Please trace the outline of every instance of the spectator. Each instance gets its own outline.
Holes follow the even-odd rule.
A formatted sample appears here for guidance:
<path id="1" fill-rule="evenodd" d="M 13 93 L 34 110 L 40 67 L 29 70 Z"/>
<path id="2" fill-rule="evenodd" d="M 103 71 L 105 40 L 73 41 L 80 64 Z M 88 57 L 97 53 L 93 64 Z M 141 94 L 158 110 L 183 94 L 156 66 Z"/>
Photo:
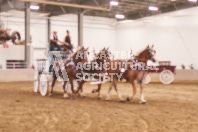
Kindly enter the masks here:
<path id="1" fill-rule="evenodd" d="M 189 66 L 192 71 L 194 68 L 193 64 L 192 64 Z"/>
<path id="2" fill-rule="evenodd" d="M 185 65 L 183 64 L 181 65 L 182 69 L 185 69 Z"/>

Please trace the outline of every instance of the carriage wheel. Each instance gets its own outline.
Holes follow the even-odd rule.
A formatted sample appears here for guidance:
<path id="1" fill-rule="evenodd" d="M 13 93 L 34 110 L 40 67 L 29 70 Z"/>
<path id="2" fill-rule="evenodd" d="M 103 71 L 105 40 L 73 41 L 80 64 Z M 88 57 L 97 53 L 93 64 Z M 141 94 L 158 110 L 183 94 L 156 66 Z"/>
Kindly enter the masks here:
<path id="1" fill-rule="evenodd" d="M 169 70 L 165 70 L 161 72 L 160 75 L 160 81 L 164 84 L 169 84 L 173 82 L 174 78 L 174 74 Z"/>
<path id="2" fill-rule="evenodd" d="M 34 77 L 34 91 L 36 94 L 39 90 L 39 75 L 38 71 L 36 71 Z"/>
<path id="3" fill-rule="evenodd" d="M 21 40 L 21 38 L 20 33 L 18 31 L 14 31 L 11 36 L 12 41 L 15 45 L 16 43 L 17 42 Z"/>
<path id="4" fill-rule="evenodd" d="M 71 86 L 70 82 L 67 82 L 66 86 L 65 87 L 66 92 L 68 89 L 71 93 L 72 91 L 71 90 Z M 74 86 L 74 90 L 77 90 L 78 88 L 78 84 L 76 80 L 73 80 Z"/>
<path id="5" fill-rule="evenodd" d="M 49 82 L 47 76 L 45 74 L 41 74 L 40 76 L 39 85 L 40 94 L 43 96 L 46 96 L 48 93 Z"/>
<path id="6" fill-rule="evenodd" d="M 150 74 L 147 74 L 145 78 L 144 79 L 144 84 L 149 84 L 151 80 L 151 78 Z"/>

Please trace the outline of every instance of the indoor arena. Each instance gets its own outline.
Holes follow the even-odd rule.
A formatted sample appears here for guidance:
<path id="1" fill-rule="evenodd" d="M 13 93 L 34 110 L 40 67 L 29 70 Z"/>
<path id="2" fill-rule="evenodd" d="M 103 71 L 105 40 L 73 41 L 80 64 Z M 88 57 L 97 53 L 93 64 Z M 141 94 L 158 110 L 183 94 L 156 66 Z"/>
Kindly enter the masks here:
<path id="1" fill-rule="evenodd" d="M 197 37 L 198 33 L 198 0 L 0 0 L 0 132 L 23 132 L 27 131 L 40 132 L 121 132 L 198 132 L 198 58 L 198 41 Z"/>

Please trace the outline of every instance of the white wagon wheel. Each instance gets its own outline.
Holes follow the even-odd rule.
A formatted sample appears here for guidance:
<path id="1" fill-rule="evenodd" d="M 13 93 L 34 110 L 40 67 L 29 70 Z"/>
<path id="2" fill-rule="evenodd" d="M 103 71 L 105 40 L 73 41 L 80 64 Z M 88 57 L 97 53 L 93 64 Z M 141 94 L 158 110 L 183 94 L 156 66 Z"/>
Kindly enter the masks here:
<path id="1" fill-rule="evenodd" d="M 36 94 L 39 90 L 39 75 L 38 71 L 35 71 L 34 78 L 34 91 Z"/>
<path id="2" fill-rule="evenodd" d="M 144 84 L 149 84 L 151 82 L 151 78 L 150 74 L 147 74 L 144 79 Z"/>
<path id="3" fill-rule="evenodd" d="M 39 85 L 40 94 L 43 96 L 46 96 L 48 94 L 49 82 L 47 76 L 45 74 L 41 74 L 40 76 Z"/>
<path id="4" fill-rule="evenodd" d="M 174 78 L 174 74 L 169 70 L 165 70 L 161 72 L 160 75 L 160 81 L 164 84 L 169 84 L 173 82 Z"/>

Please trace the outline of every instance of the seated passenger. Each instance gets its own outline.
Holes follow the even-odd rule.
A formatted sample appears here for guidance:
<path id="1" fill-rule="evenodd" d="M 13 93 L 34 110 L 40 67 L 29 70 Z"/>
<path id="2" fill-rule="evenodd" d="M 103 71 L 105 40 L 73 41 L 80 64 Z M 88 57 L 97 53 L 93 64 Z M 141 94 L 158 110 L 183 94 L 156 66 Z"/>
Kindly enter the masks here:
<path id="1" fill-rule="evenodd" d="M 53 39 L 50 40 L 50 46 L 49 51 L 59 51 L 60 48 L 58 44 L 58 40 L 57 31 L 53 31 Z"/>
<path id="2" fill-rule="evenodd" d="M 73 47 L 71 43 L 71 39 L 70 32 L 67 30 L 66 32 L 67 34 L 64 39 L 63 41 L 64 43 L 64 47 L 68 48 L 67 49 L 72 51 L 73 53 Z"/>

